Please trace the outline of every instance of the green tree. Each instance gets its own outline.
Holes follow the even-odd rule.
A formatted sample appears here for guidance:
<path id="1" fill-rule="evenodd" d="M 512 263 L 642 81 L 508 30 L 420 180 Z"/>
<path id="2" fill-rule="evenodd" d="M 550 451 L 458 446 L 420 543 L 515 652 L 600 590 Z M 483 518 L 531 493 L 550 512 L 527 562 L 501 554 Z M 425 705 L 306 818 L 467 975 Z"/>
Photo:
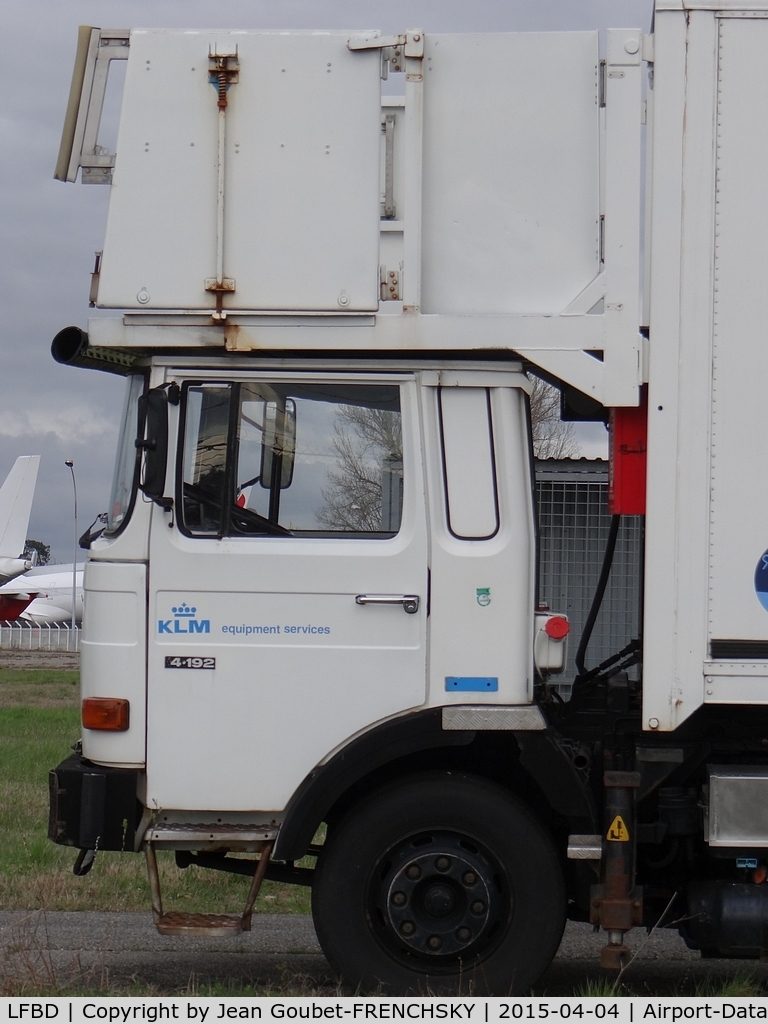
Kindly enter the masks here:
<path id="1" fill-rule="evenodd" d="M 32 555 L 32 552 L 37 552 L 38 559 L 37 562 L 38 565 L 46 565 L 50 562 L 51 552 L 50 546 L 40 541 L 28 538 L 25 542 L 24 556 L 29 559 Z"/>

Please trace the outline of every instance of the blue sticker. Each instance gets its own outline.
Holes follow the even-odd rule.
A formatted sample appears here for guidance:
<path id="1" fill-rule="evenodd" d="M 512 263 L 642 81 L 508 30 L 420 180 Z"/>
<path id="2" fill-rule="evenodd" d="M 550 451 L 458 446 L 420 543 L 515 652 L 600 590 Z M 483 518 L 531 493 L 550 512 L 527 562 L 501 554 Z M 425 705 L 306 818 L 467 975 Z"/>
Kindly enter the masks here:
<path id="1" fill-rule="evenodd" d="M 757 597 L 763 607 L 768 611 L 768 550 L 761 555 L 761 556 L 755 571 L 754 581 Z"/>
<path id="2" fill-rule="evenodd" d="M 446 677 L 445 682 L 445 687 L 446 691 L 463 691 L 486 692 L 490 691 L 494 692 L 498 691 L 498 677 Z"/>

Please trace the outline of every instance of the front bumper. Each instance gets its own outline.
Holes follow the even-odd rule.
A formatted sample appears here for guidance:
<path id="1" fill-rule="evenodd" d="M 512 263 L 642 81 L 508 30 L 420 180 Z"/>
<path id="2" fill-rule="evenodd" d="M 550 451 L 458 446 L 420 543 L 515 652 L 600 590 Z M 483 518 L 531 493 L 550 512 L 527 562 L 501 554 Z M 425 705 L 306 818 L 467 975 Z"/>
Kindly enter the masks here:
<path id="1" fill-rule="evenodd" d="M 143 807 L 137 796 L 140 773 L 136 770 L 103 767 L 88 761 L 76 752 L 49 773 L 49 794 L 50 800 L 48 838 L 55 843 L 80 849 L 134 851 L 136 847 L 136 834 L 142 817 Z"/>

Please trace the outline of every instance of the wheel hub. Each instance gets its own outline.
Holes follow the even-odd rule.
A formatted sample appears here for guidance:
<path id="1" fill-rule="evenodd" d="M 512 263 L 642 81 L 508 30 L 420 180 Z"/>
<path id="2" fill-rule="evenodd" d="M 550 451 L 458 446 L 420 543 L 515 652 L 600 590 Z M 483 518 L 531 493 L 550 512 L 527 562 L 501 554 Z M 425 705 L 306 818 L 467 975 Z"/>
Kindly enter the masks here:
<path id="1" fill-rule="evenodd" d="M 382 895 L 385 899 L 385 920 L 402 944 L 412 951 L 434 957 L 455 957 L 478 945 L 491 929 L 494 916 L 494 904 L 500 901 L 495 891 L 493 867 L 479 850 L 455 836 L 435 834 L 428 837 L 417 837 L 400 845 L 393 853 L 384 882 Z"/>

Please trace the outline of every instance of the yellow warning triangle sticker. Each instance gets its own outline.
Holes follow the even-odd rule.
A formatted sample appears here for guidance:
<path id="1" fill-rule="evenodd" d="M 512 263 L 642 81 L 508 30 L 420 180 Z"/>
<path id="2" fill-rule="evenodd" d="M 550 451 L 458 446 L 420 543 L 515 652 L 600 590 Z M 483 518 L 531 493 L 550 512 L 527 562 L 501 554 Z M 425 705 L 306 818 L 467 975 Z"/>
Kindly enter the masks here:
<path id="1" fill-rule="evenodd" d="M 630 838 L 628 829 L 623 819 L 620 815 L 616 815 L 609 827 L 606 837 L 607 841 L 620 842 L 628 842 Z"/>

